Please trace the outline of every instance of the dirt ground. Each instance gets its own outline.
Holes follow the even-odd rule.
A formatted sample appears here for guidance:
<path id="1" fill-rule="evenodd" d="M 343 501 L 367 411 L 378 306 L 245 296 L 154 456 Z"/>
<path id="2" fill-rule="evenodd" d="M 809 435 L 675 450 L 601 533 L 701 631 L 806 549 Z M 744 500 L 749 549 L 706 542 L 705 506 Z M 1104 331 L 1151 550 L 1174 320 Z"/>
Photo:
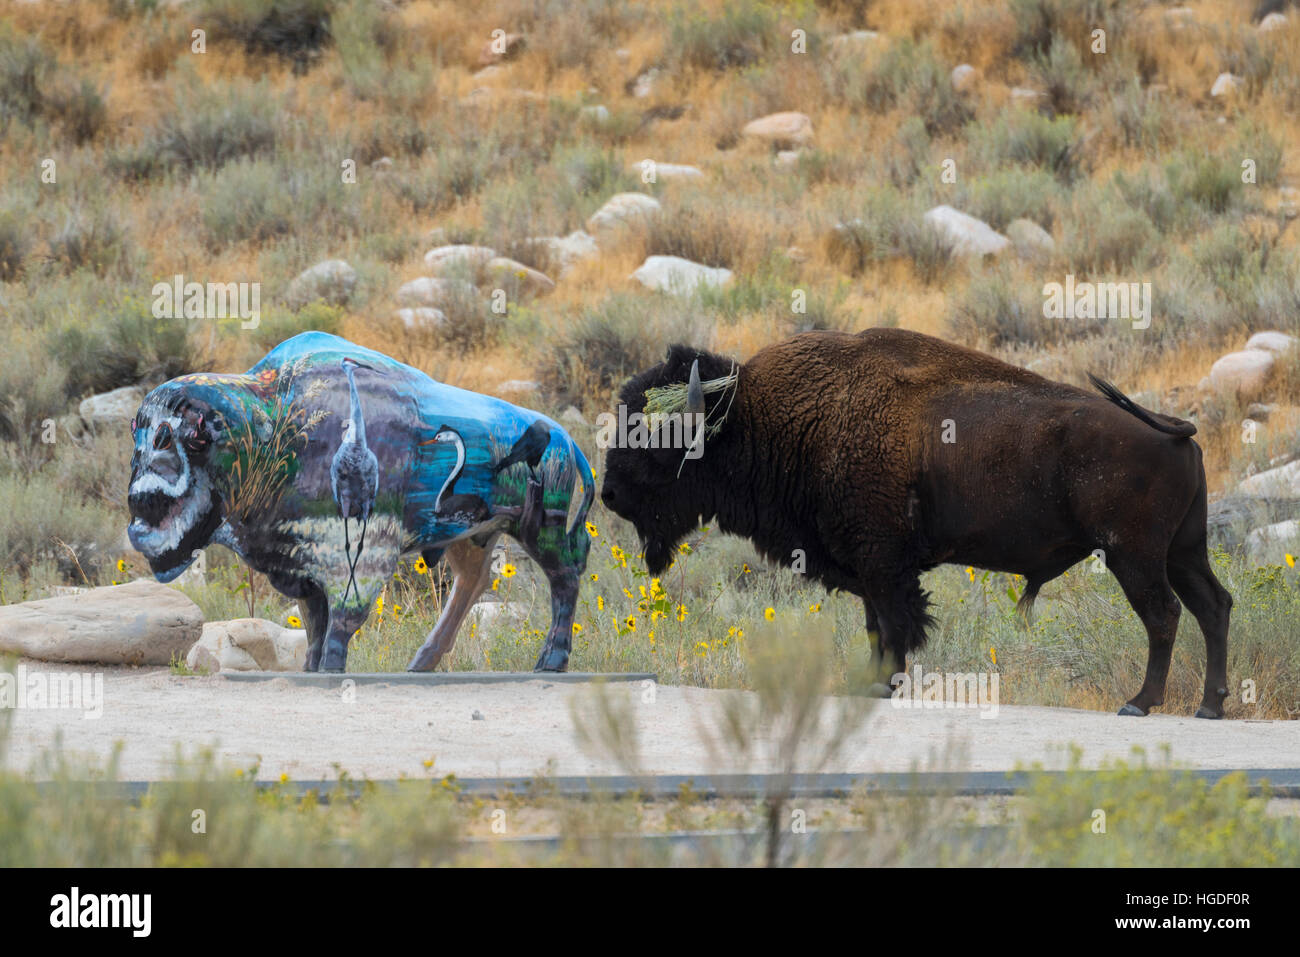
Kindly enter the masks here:
<path id="1" fill-rule="evenodd" d="M 590 686 L 539 679 L 486 684 L 418 686 L 357 684 L 351 702 L 337 689 L 296 686 L 283 677 L 255 683 L 231 681 L 221 677 L 180 677 L 161 669 L 106 669 L 104 673 L 102 717 L 86 719 L 80 711 L 24 708 L 12 710 L 7 765 L 23 771 L 61 734 L 64 750 L 106 757 L 116 741 L 124 742 L 120 777 L 131 781 L 168 778 L 177 745 L 188 755 L 209 746 L 235 767 L 259 766 L 259 777 L 314 781 L 335 779 L 337 766 L 357 778 L 385 779 L 453 774 L 462 777 L 625 774 L 628 769 L 582 750 L 573 721 L 594 721 Z M 899 710 L 882 701 L 861 723 L 838 756 L 823 765 L 805 763 L 799 770 L 841 772 L 932 770 L 1002 771 L 1040 761 L 1048 769 L 1064 767 L 1066 744 L 1081 746 L 1085 766 L 1095 766 L 1106 757 L 1128 757 L 1135 745 L 1158 757 L 1162 743 L 1171 745 L 1174 762 L 1197 768 L 1283 768 L 1300 764 L 1300 721 L 1210 721 L 1160 714 L 1141 719 L 1087 711 L 1004 705 L 993 718 L 973 709 Z M 713 757 L 701 731 L 717 727 L 726 696 L 746 693 L 654 685 L 652 698 L 641 684 L 610 684 L 613 694 L 630 699 L 645 772 L 663 774 L 709 774 L 772 770 L 770 757 L 742 765 Z"/>

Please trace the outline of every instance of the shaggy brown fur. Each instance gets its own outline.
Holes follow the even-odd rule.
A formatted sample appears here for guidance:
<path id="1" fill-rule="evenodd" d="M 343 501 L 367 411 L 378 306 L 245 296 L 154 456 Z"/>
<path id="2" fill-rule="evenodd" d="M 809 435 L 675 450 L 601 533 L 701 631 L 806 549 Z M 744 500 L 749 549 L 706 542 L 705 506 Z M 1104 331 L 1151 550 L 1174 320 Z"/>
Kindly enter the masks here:
<path id="1" fill-rule="evenodd" d="M 903 330 L 875 329 L 860 333 L 810 332 L 766 348 L 741 367 L 734 392 L 708 398 L 710 422 L 727 413 L 699 460 L 685 459 L 681 450 L 613 448 L 608 452 L 602 497 L 606 505 L 636 525 L 652 573 L 664 570 L 676 542 L 704 520 L 751 539 L 764 557 L 789 566 L 802 555 L 809 575 L 864 599 L 868 624 L 897 671 L 905 670 L 905 653 L 922 645 L 931 621 L 918 575 L 944 562 L 1025 575 L 1025 610 L 1042 585 L 1098 549 L 1148 631 L 1150 652 L 1144 686 L 1120 713 L 1145 714 L 1162 701 L 1182 599 L 1198 620 L 1208 645 L 1205 695 L 1198 716 L 1221 717 L 1226 693 L 1226 640 L 1231 599 L 1210 570 L 1206 549 L 1206 485 L 1194 425 L 1142 409 L 1102 382 L 1107 398 L 1053 381 L 972 350 Z M 629 413 L 643 410 L 646 388 L 685 381 L 695 361 L 704 380 L 729 374 L 733 360 L 675 345 L 664 363 L 632 379 L 620 393 Z"/>

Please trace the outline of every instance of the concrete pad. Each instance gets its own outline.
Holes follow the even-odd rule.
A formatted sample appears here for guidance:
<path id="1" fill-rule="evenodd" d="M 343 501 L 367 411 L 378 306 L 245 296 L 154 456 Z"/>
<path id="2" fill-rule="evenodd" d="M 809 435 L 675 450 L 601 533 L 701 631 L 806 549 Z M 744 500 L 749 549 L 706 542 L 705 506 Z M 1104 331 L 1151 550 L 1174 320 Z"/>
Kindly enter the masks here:
<path id="1" fill-rule="evenodd" d="M 26 770 L 61 732 L 65 750 L 107 757 L 116 741 L 124 742 L 120 773 L 123 780 L 162 780 L 172 775 L 171 757 L 178 743 L 187 753 L 211 745 L 220 758 L 243 768 L 257 762 L 261 779 L 334 780 L 337 765 L 356 777 L 379 780 L 454 775 L 462 778 L 623 775 L 629 770 L 604 757 L 583 752 L 573 722 L 596 723 L 591 685 L 550 675 L 477 684 L 408 684 L 396 673 L 379 683 L 337 687 L 302 686 L 281 674 L 262 681 L 172 675 L 167 670 L 105 669 L 102 717 L 92 720 L 73 710 L 16 709 L 11 715 L 8 767 Z M 1185 716 L 1118 717 L 1111 713 L 1005 705 L 991 718 L 974 709 L 904 710 L 880 702 L 831 761 L 808 763 L 817 746 L 805 748 L 794 771 L 870 774 L 913 770 L 1003 772 L 1038 761 L 1048 770 L 1066 767 L 1068 744 L 1081 747 L 1083 767 L 1096 767 L 1105 758 L 1128 758 L 1140 746 L 1155 763 L 1167 743 L 1175 762 L 1194 768 L 1292 768 L 1300 763 L 1300 721 L 1204 721 Z M 705 736 L 719 725 L 726 699 L 746 692 L 617 682 L 605 689 L 631 709 L 645 774 L 710 775 L 771 772 L 781 767 L 771 748 L 760 747 L 754 760 L 743 763 L 712 755 Z"/>

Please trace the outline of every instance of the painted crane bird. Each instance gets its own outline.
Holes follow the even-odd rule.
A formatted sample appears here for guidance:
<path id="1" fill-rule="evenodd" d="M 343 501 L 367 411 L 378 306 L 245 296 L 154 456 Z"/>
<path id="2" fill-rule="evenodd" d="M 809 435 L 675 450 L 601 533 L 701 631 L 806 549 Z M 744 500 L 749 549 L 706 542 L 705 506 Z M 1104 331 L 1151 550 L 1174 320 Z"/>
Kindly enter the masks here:
<path id="1" fill-rule="evenodd" d="M 364 417 L 354 375 L 355 368 L 378 371 L 350 357 L 345 357 L 340 361 L 348 380 L 350 403 L 349 418 L 342 423 L 342 438 L 330 466 L 331 492 L 343 522 L 345 551 L 349 566 L 349 580 L 344 592 L 345 598 L 350 587 L 355 590 L 355 568 L 364 547 L 366 529 L 379 487 L 379 469 L 377 456 L 367 447 Z M 355 557 L 352 552 L 349 531 L 350 518 L 359 519 L 360 533 Z"/>
<path id="2" fill-rule="evenodd" d="M 419 555 L 432 567 L 445 555 L 455 578 L 442 614 L 408 667 L 430 671 L 452 647 L 463 618 L 491 580 L 491 547 L 502 533 L 521 539 L 525 552 L 540 565 L 550 584 L 553 618 L 535 669 L 561 671 L 567 668 L 576 600 L 590 541 L 583 525 L 596 493 L 590 465 L 570 436 L 556 423 L 531 410 L 434 381 L 418 370 L 335 336 L 309 331 L 281 343 L 245 374 L 192 374 L 171 380 L 148 393 L 132 422 L 134 442 L 128 498 L 130 539 L 162 582 L 174 579 L 212 542 L 228 546 L 306 609 L 309 670 L 344 671 L 349 640 L 362 624 L 403 556 Z M 496 468 L 523 439 L 545 433 L 548 442 L 531 453 L 530 468 L 545 481 L 539 509 L 525 508 L 540 486 L 518 470 Z M 347 523 L 359 519 L 361 535 L 354 552 Z M 568 515 L 580 479 L 583 493 L 571 523 Z"/>

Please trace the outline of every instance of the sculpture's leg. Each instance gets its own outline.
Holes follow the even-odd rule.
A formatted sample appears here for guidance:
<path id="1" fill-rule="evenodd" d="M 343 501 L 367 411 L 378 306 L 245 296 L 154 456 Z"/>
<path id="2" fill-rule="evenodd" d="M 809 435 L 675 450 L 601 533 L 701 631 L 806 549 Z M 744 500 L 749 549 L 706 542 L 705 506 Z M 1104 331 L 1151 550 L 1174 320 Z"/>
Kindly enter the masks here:
<path id="1" fill-rule="evenodd" d="M 348 645 L 355 634 L 365 622 L 383 588 L 391 579 L 399 558 L 397 546 L 381 544 L 372 546 L 363 563 L 359 562 L 345 579 L 343 565 L 337 563 L 333 565 L 334 581 L 327 587 L 330 603 L 330 623 L 325 637 L 320 666 L 321 671 L 341 672 L 346 669 Z M 352 599 L 348 598 L 348 578 L 352 579 Z M 344 582 L 344 589 L 338 589 L 339 581 Z"/>
<path id="2" fill-rule="evenodd" d="M 562 567 L 555 570 L 546 570 L 550 585 L 552 604 L 552 622 L 534 671 L 566 671 L 571 649 L 572 632 L 579 586 L 580 570 L 568 567 Z"/>
<path id="3" fill-rule="evenodd" d="M 308 646 L 305 667 L 306 671 L 318 671 L 325 636 L 329 626 L 330 610 L 328 600 L 323 590 L 313 585 L 303 598 L 302 611 L 308 638 Z"/>
<path id="4" fill-rule="evenodd" d="M 492 549 L 497 536 L 493 535 L 481 546 L 469 540 L 462 540 L 447 547 L 444 553 L 454 573 L 453 587 L 440 617 L 408 665 L 408 671 L 431 671 L 438 665 L 444 655 L 452 649 L 459 629 L 465 617 L 491 580 Z"/>
<path id="5" fill-rule="evenodd" d="M 543 500 L 543 485 L 531 477 L 526 480 L 526 489 L 520 517 L 518 538 L 530 553 L 538 549 L 538 536 L 541 526 L 544 511 Z"/>

